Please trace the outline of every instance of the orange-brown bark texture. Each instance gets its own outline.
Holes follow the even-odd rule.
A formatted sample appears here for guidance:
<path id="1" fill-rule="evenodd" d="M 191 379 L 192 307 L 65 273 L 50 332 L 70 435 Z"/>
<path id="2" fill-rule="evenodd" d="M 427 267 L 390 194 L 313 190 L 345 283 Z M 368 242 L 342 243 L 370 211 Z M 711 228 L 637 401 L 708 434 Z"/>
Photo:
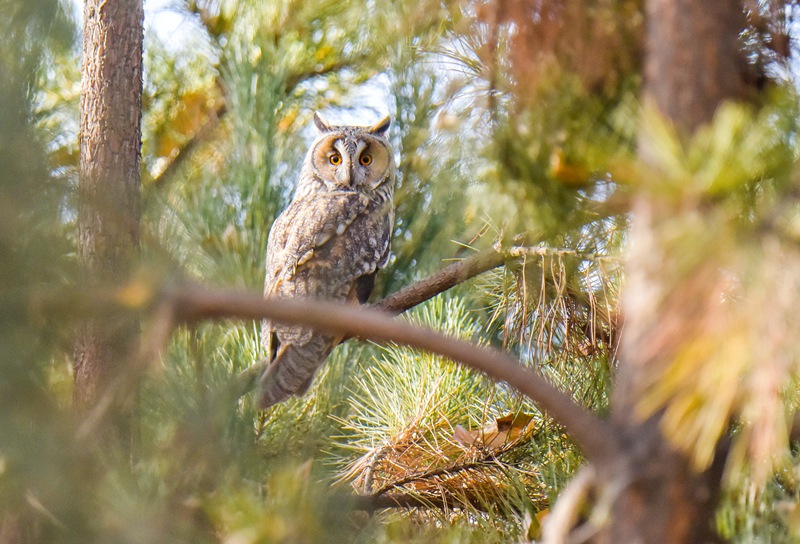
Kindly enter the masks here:
<path id="1" fill-rule="evenodd" d="M 105 284 L 123 282 L 137 258 L 139 239 L 139 191 L 140 181 L 143 11 L 142 0 L 87 0 L 84 5 L 84 45 L 82 68 L 78 234 L 78 254 L 85 271 L 85 280 Z M 79 410 L 91 406 L 133 351 L 137 340 L 137 324 L 128 321 L 96 320 L 81 326 L 75 348 L 75 368 L 74 401 Z"/>

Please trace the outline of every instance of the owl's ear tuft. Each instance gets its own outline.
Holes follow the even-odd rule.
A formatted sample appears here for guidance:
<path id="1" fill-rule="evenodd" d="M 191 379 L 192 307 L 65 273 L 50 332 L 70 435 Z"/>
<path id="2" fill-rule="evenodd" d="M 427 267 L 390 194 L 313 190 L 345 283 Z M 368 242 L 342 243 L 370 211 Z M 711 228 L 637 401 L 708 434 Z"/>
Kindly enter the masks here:
<path id="1" fill-rule="evenodd" d="M 390 126 L 391 122 L 391 117 L 387 116 L 367 130 L 369 133 L 381 136 L 384 135 Z"/>
<path id="2" fill-rule="evenodd" d="M 325 122 L 319 115 L 317 112 L 315 112 L 313 118 L 314 123 L 320 134 L 330 132 L 333 128 Z"/>

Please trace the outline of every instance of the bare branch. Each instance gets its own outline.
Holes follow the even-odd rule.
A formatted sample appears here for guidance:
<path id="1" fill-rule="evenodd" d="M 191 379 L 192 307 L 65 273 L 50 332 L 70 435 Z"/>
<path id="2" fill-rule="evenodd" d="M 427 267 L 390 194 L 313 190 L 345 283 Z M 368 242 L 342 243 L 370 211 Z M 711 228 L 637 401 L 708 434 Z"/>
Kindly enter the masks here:
<path id="1" fill-rule="evenodd" d="M 466 259 L 451 264 L 439 271 L 375 303 L 370 307 L 393 314 L 400 314 L 455 286 L 487 271 L 500 266 L 504 263 L 504 256 L 496 249 L 492 248 L 480 252 Z"/>
<path id="2" fill-rule="evenodd" d="M 429 329 L 418 327 L 396 320 L 385 312 L 373 309 L 347 306 L 324 301 L 270 298 L 227 291 L 211 290 L 199 286 L 178 288 L 166 294 L 173 302 L 177 319 L 188 323 L 212 319 L 266 319 L 303 324 L 315 328 L 383 343 L 393 342 L 440 355 L 485 373 L 491 378 L 505 383 L 533 400 L 555 420 L 563 425 L 588 458 L 606 457 L 614 451 L 613 430 L 608 423 L 580 406 L 568 395 L 557 389 L 532 368 L 526 367 L 506 353 L 453 338 Z"/>
<path id="3" fill-rule="evenodd" d="M 228 112 L 227 104 L 223 101 L 210 115 L 208 119 L 186 143 L 159 174 L 153 177 L 149 182 L 154 186 L 158 187 L 166 185 L 174 176 L 193 153 L 204 143 L 208 140 Z M 308 79 L 343 69 L 363 59 L 355 58 L 345 62 L 339 62 L 317 67 L 309 71 L 295 74 L 287 80 L 285 93 L 289 93 L 298 85 Z M 218 88 L 223 89 L 222 85 L 217 81 Z"/>
<path id="4" fill-rule="evenodd" d="M 294 74 L 287 79 L 285 86 L 285 91 L 287 94 L 291 92 L 301 83 L 312 78 L 326 75 L 352 66 L 362 62 L 367 58 L 364 54 L 356 57 L 347 59 L 343 61 L 336 62 L 325 65 L 320 65 L 310 70 Z"/>

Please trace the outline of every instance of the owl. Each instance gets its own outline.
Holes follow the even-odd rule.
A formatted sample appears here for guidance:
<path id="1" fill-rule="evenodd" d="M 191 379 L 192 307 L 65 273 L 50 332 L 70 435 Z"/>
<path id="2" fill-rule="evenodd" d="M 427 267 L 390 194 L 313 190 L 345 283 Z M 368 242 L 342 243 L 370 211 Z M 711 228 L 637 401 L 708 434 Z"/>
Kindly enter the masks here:
<path id="1" fill-rule="evenodd" d="M 309 298 L 352 303 L 365 303 L 373 290 L 376 274 L 388 262 L 394 217 L 393 195 L 396 169 L 393 152 L 386 135 L 391 122 L 388 117 L 371 127 L 327 125 L 315 112 L 314 119 L 318 135 L 307 153 L 292 201 L 274 222 L 268 237 L 264 296 Z M 310 328 L 265 320 L 262 325 L 262 341 L 270 363 L 260 380 L 260 406 L 266 408 L 283 401 L 292 395 L 302 396 L 308 389 L 315 373 L 341 339 L 340 335 L 315 331 Z"/>

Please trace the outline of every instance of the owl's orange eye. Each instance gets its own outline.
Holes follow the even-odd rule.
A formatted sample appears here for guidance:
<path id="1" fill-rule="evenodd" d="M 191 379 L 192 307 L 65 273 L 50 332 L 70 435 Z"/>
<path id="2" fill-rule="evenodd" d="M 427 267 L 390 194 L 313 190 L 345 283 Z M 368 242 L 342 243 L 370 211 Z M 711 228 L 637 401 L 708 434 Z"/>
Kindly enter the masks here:
<path id="1" fill-rule="evenodd" d="M 333 165 L 338 165 L 342 163 L 342 159 L 341 155 L 337 154 L 332 154 L 329 159 L 330 163 Z"/>
<path id="2" fill-rule="evenodd" d="M 365 154 L 360 157 L 360 163 L 365 166 L 367 166 L 371 164 L 373 159 L 372 160 L 372 156 L 368 154 Z"/>

